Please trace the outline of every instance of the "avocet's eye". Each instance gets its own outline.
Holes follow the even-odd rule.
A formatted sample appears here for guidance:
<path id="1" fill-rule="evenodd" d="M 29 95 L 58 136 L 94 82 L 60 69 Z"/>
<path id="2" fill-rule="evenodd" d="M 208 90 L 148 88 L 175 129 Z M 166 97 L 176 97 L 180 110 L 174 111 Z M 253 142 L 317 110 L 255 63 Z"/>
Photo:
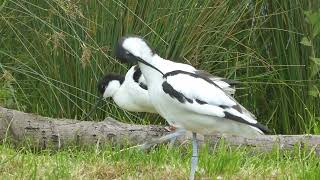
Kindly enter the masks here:
<path id="1" fill-rule="evenodd" d="M 125 54 L 128 55 L 131 53 L 128 51 L 126 51 Z"/>

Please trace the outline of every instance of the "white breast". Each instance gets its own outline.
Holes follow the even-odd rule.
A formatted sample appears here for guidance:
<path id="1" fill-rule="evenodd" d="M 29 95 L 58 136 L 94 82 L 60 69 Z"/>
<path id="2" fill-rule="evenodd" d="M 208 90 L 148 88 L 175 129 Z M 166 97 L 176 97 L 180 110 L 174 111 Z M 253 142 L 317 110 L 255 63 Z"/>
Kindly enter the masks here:
<path id="1" fill-rule="evenodd" d="M 118 106 L 126 110 L 136 112 L 144 112 L 157 113 L 155 109 L 150 101 L 148 91 L 143 89 L 139 86 L 139 84 L 134 81 L 132 75 L 134 70 L 133 66 L 127 73 L 125 79 L 123 83 L 117 92 L 113 97 L 113 99 Z"/>

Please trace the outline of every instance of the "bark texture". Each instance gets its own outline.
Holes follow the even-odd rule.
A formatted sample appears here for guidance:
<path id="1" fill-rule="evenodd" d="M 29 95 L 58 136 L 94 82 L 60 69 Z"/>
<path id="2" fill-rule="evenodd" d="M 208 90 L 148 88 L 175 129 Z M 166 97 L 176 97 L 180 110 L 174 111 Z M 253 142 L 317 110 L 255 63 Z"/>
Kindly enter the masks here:
<path id="1" fill-rule="evenodd" d="M 170 133 L 164 126 L 150 125 L 139 125 L 123 123 L 108 117 L 103 121 L 99 122 L 74 120 L 70 119 L 55 119 L 4 108 L 0 107 L 0 143 L 9 140 L 18 146 L 26 142 L 31 146 L 42 149 L 49 148 L 58 149 L 63 147 L 72 146 L 96 145 L 108 143 L 116 145 L 135 145 L 143 143 Z M 246 138 L 235 136 L 223 136 L 224 141 L 233 146 L 248 146 L 259 151 L 268 151 L 276 147 L 289 150 L 295 147 L 301 147 L 311 149 L 320 155 L 320 135 L 267 135 L 253 138 Z M 221 140 L 222 136 L 207 136 L 202 139 L 214 146 Z M 178 139 L 178 143 L 182 143 L 191 136 L 187 135 Z"/>

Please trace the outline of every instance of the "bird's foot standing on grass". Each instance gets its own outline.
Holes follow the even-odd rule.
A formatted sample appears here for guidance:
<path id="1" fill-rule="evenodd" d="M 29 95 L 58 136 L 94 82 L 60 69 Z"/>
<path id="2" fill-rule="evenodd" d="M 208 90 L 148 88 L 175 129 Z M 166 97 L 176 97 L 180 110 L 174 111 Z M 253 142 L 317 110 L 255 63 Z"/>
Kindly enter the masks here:
<path id="1" fill-rule="evenodd" d="M 198 157 L 198 148 L 197 133 L 193 132 L 192 135 L 192 150 L 191 167 L 190 175 L 189 179 L 191 180 L 194 180 L 196 169 L 197 171 Z"/>

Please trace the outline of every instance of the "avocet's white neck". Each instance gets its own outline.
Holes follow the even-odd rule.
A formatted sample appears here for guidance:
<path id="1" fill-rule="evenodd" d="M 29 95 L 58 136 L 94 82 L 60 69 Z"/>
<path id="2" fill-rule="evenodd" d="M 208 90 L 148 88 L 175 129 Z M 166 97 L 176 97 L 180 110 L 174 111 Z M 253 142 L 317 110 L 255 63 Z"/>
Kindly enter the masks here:
<path id="1" fill-rule="evenodd" d="M 156 54 L 154 54 L 151 58 L 143 59 L 143 60 L 152 65 L 160 70 L 163 74 L 161 74 L 160 72 L 153 68 L 140 62 L 138 63 L 143 75 L 144 75 L 145 78 L 148 86 L 152 84 L 151 83 L 162 80 L 162 77 L 165 72 L 165 64 L 163 64 L 163 59 L 159 56 Z"/>

